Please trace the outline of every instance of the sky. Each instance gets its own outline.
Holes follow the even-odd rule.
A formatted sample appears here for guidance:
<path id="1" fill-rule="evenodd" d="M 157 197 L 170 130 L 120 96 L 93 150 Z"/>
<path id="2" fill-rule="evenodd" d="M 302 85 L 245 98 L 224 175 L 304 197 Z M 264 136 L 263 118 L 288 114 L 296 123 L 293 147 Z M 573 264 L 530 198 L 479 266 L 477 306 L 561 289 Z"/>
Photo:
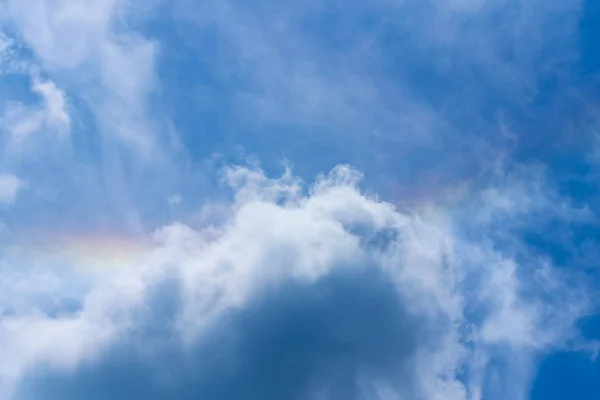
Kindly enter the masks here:
<path id="1" fill-rule="evenodd" d="M 600 2 L 592 0 L 298 0 L 250 2 L 235 0 L 0 0 L 0 398 L 12 400 L 162 399 L 547 400 L 596 399 L 600 386 L 600 131 Z"/>

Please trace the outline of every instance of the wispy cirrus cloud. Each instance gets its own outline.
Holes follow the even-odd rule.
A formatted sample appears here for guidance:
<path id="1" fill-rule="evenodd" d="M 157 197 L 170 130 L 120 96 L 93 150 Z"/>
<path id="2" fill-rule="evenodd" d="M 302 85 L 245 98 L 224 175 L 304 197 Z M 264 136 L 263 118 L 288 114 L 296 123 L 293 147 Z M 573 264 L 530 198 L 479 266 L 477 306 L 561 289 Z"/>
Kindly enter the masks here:
<path id="1" fill-rule="evenodd" d="M 147 205 L 139 205 L 139 199 L 151 199 L 147 188 L 160 190 L 163 199 L 176 190 L 171 183 L 179 168 L 172 160 L 176 141 L 172 135 L 161 127 L 165 122 L 155 117 L 150 94 L 157 89 L 154 64 L 158 45 L 127 26 L 127 22 L 135 17 L 137 5 L 121 1 L 77 2 L 64 1 L 48 2 L 34 0 L 29 2 L 8 1 L 3 7 L 7 32 L 17 32 L 12 40 L 34 55 L 30 64 L 52 79 L 47 81 L 35 78 L 31 88 L 33 94 L 39 93 L 44 100 L 44 109 L 20 102 L 9 104 L 3 125 L 17 134 L 23 134 L 52 125 L 65 131 L 70 128 L 73 134 L 67 145 L 52 154 L 45 152 L 48 157 L 45 161 L 64 171 L 78 170 L 77 174 L 65 174 L 68 179 L 50 184 L 56 172 L 43 179 L 50 186 L 37 191 L 54 202 L 68 201 L 74 190 L 80 193 L 103 193 L 89 197 L 86 204 L 81 204 L 83 213 L 86 208 L 102 209 L 97 216 L 101 221 L 105 213 L 118 214 L 126 229 L 140 231 L 144 229 L 140 214 Z M 58 95 L 55 86 L 70 97 L 69 111 L 75 115 L 70 118 L 59 109 L 65 98 Z M 141 184 L 142 180 L 147 182 L 147 174 L 161 175 L 162 186 Z M 22 54 L 12 54 L 14 65 Z M 20 168 L 29 168 L 17 160 Z"/>
<path id="2" fill-rule="evenodd" d="M 418 157 L 425 159 L 444 157 L 444 167 L 429 173 L 443 180 L 444 174 L 461 175 L 463 170 L 485 169 L 488 158 L 514 153 L 516 148 L 541 140 L 527 127 L 531 123 L 547 124 L 532 114 L 539 94 L 546 89 L 544 82 L 554 76 L 568 85 L 569 66 L 576 60 L 577 26 L 582 8 L 582 3 L 540 2 L 441 2 L 381 1 L 366 5 L 355 1 L 341 5 L 336 2 L 306 2 L 292 6 L 268 2 L 258 7 L 249 7 L 234 1 L 197 4 L 183 1 L 175 4 L 174 19 L 181 22 L 178 48 L 194 50 L 204 73 L 195 75 L 205 82 L 195 82 L 193 73 L 185 77 L 211 100 L 197 102 L 200 111 L 207 119 L 219 112 L 230 116 L 230 123 L 219 121 L 223 131 L 251 135 L 245 146 L 286 154 L 303 153 L 309 146 L 317 155 L 332 148 L 344 149 L 340 160 L 369 168 L 376 164 L 378 172 L 402 162 L 421 165 Z M 268 143 L 285 136 L 285 147 L 274 149 Z M 433 166 L 425 162 L 419 179 Z M 396 180 L 410 178 L 395 170 Z M 555 114 L 545 109 L 543 115 L 551 119 Z M 463 145 L 474 150 L 469 152 L 462 151 Z M 562 107 L 553 103 L 553 110 Z"/>

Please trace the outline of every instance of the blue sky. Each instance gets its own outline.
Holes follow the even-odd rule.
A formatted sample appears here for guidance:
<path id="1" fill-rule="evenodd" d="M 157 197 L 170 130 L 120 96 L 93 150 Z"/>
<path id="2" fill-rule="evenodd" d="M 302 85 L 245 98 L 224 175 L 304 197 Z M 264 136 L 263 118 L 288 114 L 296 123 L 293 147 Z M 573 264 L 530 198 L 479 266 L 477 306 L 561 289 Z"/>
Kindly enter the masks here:
<path id="1" fill-rule="evenodd" d="M 0 397 L 10 399 L 358 399 L 531 400 L 595 399 L 600 388 L 600 335 L 599 296 L 600 172 L 599 73 L 600 3 L 589 0 L 482 0 L 264 1 L 256 4 L 235 0 L 1 0 L 0 5 Z"/>

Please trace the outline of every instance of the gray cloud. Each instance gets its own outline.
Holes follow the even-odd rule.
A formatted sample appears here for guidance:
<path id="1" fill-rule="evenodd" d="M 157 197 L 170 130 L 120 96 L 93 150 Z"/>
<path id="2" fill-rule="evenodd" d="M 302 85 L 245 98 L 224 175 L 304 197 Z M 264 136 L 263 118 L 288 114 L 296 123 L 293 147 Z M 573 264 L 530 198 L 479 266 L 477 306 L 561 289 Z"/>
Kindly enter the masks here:
<path id="1" fill-rule="evenodd" d="M 389 280 L 377 270 L 335 271 L 312 284 L 282 282 L 251 299 L 240 309 L 227 312 L 192 346 L 184 349 L 174 338 L 173 322 L 177 317 L 179 292 L 175 283 L 163 283 L 149 300 L 132 330 L 124 335 L 97 359 L 86 363 L 72 373 L 61 374 L 40 368 L 23 380 L 16 399 L 35 399 L 42 391 L 47 399 L 87 398 L 92 399 L 172 398 L 249 399 L 280 398 L 293 399 L 348 398 L 381 398 L 376 391 L 386 385 L 411 398 L 420 398 L 414 377 L 415 372 L 406 361 L 416 355 L 417 346 L 432 345 L 436 338 L 428 330 L 432 329 L 408 314 Z"/>

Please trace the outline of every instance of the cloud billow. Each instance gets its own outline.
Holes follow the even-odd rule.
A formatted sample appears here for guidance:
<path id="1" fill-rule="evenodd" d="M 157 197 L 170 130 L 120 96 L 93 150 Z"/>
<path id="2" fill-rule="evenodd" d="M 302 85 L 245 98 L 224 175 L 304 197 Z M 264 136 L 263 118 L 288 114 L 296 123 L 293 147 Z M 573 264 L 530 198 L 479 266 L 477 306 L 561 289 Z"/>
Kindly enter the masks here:
<path id="1" fill-rule="evenodd" d="M 174 398 L 253 399 L 276 398 L 300 399 L 313 398 L 377 398 L 375 383 L 390 385 L 408 393 L 416 390 L 407 360 L 415 356 L 417 341 L 422 341 L 423 328 L 415 318 L 408 315 L 392 285 L 375 271 L 362 269 L 348 273 L 333 272 L 311 284 L 283 283 L 249 301 L 243 309 L 227 312 L 216 321 L 200 339 L 185 351 L 173 337 L 174 331 L 159 332 L 169 325 L 164 322 L 177 315 L 161 315 L 164 309 L 152 308 L 151 321 L 142 321 L 141 326 L 118 340 L 99 359 L 83 365 L 74 373 L 62 374 L 43 370 L 23 381 L 23 394 L 19 398 L 33 398 L 42 391 L 48 399 L 74 398 L 121 399 L 141 398 L 154 399 Z M 167 296 L 178 295 L 170 291 Z"/>
<path id="2" fill-rule="evenodd" d="M 585 309 L 584 298 L 560 305 L 566 288 L 544 263 L 518 263 L 494 249 L 460 238 L 443 212 L 425 209 L 403 214 L 389 204 L 364 196 L 356 187 L 360 174 L 342 165 L 306 189 L 289 173 L 273 180 L 259 171 L 235 167 L 224 175 L 236 193 L 227 218 L 212 227 L 198 230 L 178 223 L 155 232 L 155 247 L 131 270 L 115 272 L 84 295 L 81 308 L 65 314 L 17 314 L 5 318 L 0 334 L 7 346 L 1 369 L 15 398 L 34 399 L 44 393 L 45 398 L 193 398 L 230 399 L 253 398 L 336 398 L 379 399 L 402 397 L 464 399 L 483 394 L 492 398 L 524 396 L 536 355 L 558 346 L 571 336 L 570 326 Z M 482 224 L 499 220 L 493 207 L 478 209 Z M 543 273 L 545 281 L 529 282 L 531 268 Z M 47 332 L 44 341 L 36 342 L 35 329 Z M 520 207 L 499 214 L 526 212 Z M 525 296 L 520 290 L 525 284 L 530 289 Z"/>

